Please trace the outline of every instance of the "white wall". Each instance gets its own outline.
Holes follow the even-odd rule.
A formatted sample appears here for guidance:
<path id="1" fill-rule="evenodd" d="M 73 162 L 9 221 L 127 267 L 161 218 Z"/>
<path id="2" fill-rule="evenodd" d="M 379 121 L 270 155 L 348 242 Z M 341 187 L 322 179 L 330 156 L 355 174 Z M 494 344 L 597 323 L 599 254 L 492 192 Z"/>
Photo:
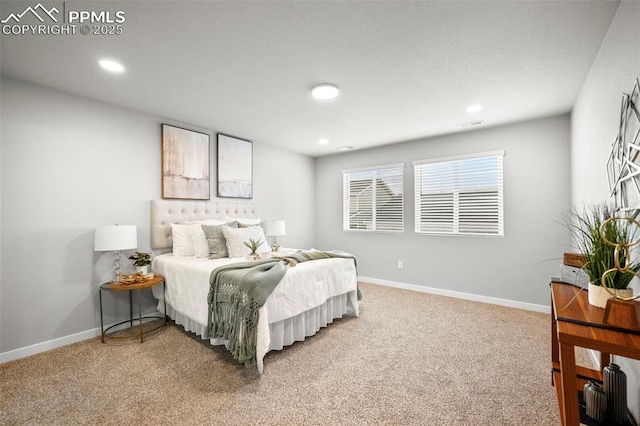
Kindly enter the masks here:
<path id="1" fill-rule="evenodd" d="M 560 221 L 561 213 L 569 209 L 569 115 L 554 117 L 415 141 L 317 159 L 316 166 L 317 243 L 320 248 L 340 248 L 351 252 L 358 257 L 360 275 L 377 279 L 549 306 L 549 276 L 558 274 L 560 259 L 569 246 L 569 235 Z M 414 234 L 413 160 L 505 149 L 504 167 L 505 237 L 426 236 Z M 405 163 L 404 184 L 405 221 L 403 234 L 342 231 L 342 170 L 398 162 Z M 398 259 L 404 261 L 404 270 L 396 269 Z"/>
<path id="2" fill-rule="evenodd" d="M 571 151 L 572 175 L 572 203 L 577 206 L 587 203 L 608 200 L 610 192 L 608 186 L 606 163 L 619 128 L 621 98 L 623 92 L 629 93 L 636 78 L 640 78 L 640 2 L 623 0 L 621 3 L 580 93 L 572 114 L 571 128 L 572 132 Z M 628 375 L 628 404 L 636 419 L 640 419 L 640 362 L 616 358 L 621 367 Z"/>
<path id="3" fill-rule="evenodd" d="M 161 123 L 171 121 L 50 90 L 3 77 L 1 81 L 1 191 L 2 195 L 0 297 L 0 354 L 95 329 L 100 326 L 97 285 L 110 279 L 112 255 L 93 252 L 93 233 L 96 226 L 115 223 L 138 225 L 138 250 L 150 251 L 149 216 L 149 200 L 161 198 L 160 179 Z M 259 204 L 263 219 L 286 219 L 288 235 L 279 239 L 282 245 L 305 247 L 312 246 L 314 217 L 313 196 L 308 190 L 314 183 L 314 159 L 254 141 L 254 202 Z M 105 294 L 106 323 L 125 318 L 128 312 L 127 298 L 113 302 L 113 294 Z M 200 129 L 211 133 L 211 154 L 212 200 L 216 193 L 216 156 L 215 129 Z M 145 302 L 145 310 L 155 310 L 150 296 Z"/>

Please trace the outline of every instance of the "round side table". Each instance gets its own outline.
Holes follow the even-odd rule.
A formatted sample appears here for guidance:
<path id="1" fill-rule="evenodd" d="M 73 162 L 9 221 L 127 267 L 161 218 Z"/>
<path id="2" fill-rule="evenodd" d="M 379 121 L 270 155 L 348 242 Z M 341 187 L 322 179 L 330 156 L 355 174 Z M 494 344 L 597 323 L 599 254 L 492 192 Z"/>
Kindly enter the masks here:
<path id="1" fill-rule="evenodd" d="M 156 330 L 161 327 L 167 324 L 166 305 L 166 300 L 164 300 L 164 314 L 161 316 L 156 315 L 142 316 L 141 307 L 141 290 L 149 288 L 162 283 L 164 292 L 165 288 L 165 281 L 163 276 L 156 275 L 152 278 L 146 280 L 142 282 L 127 284 L 111 282 L 101 284 L 99 288 L 101 331 L 101 340 L 104 344 L 106 338 L 110 338 L 117 339 L 137 337 L 136 333 L 130 336 L 110 336 L 106 334 L 113 328 L 125 323 L 129 322 L 132 329 L 134 325 L 134 321 L 139 321 L 139 335 L 141 344 L 144 340 L 144 335 Z M 103 315 L 102 296 L 103 291 L 116 292 L 129 292 L 130 316 L 128 320 L 121 321 L 104 329 Z M 162 323 L 156 327 L 148 330 L 143 330 L 143 319 L 163 319 Z M 137 290 L 138 308 L 138 318 L 133 318 L 133 290 Z"/>

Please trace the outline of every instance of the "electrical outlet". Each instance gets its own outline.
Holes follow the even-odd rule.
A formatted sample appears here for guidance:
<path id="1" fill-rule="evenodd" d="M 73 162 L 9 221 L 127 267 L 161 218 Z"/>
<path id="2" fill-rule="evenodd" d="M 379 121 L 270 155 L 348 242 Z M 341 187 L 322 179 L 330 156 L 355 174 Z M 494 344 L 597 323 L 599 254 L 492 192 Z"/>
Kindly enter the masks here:
<path id="1" fill-rule="evenodd" d="M 403 262 L 404 261 L 401 260 L 397 261 L 397 269 L 403 269 Z"/>

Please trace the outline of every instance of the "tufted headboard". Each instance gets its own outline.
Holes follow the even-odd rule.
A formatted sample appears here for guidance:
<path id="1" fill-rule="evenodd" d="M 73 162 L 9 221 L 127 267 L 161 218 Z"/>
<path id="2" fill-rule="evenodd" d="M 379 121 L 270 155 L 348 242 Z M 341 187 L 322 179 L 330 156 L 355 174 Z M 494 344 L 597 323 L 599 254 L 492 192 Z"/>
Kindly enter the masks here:
<path id="1" fill-rule="evenodd" d="M 172 235 L 170 223 L 185 223 L 188 221 L 194 221 L 208 219 L 241 218 L 259 218 L 259 210 L 256 204 L 248 203 L 231 203 L 212 201 L 170 200 L 151 200 L 151 247 L 155 250 L 172 249 Z"/>

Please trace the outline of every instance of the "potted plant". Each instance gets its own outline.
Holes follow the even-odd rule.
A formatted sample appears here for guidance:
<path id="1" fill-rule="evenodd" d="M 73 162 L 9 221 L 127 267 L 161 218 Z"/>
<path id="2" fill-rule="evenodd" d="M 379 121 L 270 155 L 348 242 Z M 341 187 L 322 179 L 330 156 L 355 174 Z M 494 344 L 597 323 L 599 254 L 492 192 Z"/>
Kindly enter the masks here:
<path id="1" fill-rule="evenodd" d="M 247 256 L 251 259 L 258 259 L 259 255 L 257 253 L 258 248 L 264 243 L 260 237 L 257 241 L 252 238 L 250 238 L 248 242 L 244 240 L 243 244 L 248 247 L 251 251 L 251 253 Z"/>
<path id="2" fill-rule="evenodd" d="M 588 207 L 583 207 L 582 211 L 572 210 L 566 219 L 567 226 L 570 230 L 578 249 L 585 259 L 585 263 L 582 269 L 589 275 L 589 303 L 597 307 L 605 308 L 608 299 L 614 294 L 626 297 L 632 296 L 632 290 L 627 287 L 640 268 L 640 263 L 627 259 L 628 252 L 624 250 L 618 250 L 618 265 L 623 269 L 627 264 L 627 271 L 623 272 L 616 270 L 616 244 L 625 243 L 630 243 L 638 233 L 633 223 L 623 218 L 614 219 L 616 216 L 614 207 L 607 203 L 601 203 Z M 602 287 L 603 277 L 606 285 L 612 292 L 606 290 Z M 637 213 L 631 217 L 636 218 Z"/>
<path id="3" fill-rule="evenodd" d="M 144 274 L 148 274 L 148 268 L 151 263 L 151 255 L 148 253 L 140 252 L 136 252 L 127 259 L 134 260 L 133 264 L 136 268 L 136 272 L 141 272 Z"/>

